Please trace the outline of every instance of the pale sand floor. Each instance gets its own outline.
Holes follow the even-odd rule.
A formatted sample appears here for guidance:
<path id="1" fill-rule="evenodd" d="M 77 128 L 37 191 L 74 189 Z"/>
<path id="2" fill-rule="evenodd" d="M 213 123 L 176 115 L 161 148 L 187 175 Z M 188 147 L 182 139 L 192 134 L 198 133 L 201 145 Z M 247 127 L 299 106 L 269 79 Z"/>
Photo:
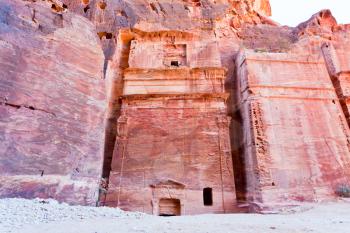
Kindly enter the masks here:
<path id="1" fill-rule="evenodd" d="M 157 233 L 160 232 L 213 233 L 229 232 L 240 233 L 293 233 L 315 232 L 334 233 L 350 233 L 350 202 L 325 203 L 314 205 L 306 205 L 297 209 L 302 212 L 283 214 L 273 214 L 269 215 L 249 214 L 207 215 L 172 217 L 158 217 L 138 213 L 124 212 L 118 209 L 75 206 L 70 206 L 66 204 L 60 204 L 55 201 L 51 200 L 47 203 L 42 203 L 38 200 L 8 199 L 2 199 L 0 202 L 0 233 L 7 233 L 112 233 L 141 232 Z"/>

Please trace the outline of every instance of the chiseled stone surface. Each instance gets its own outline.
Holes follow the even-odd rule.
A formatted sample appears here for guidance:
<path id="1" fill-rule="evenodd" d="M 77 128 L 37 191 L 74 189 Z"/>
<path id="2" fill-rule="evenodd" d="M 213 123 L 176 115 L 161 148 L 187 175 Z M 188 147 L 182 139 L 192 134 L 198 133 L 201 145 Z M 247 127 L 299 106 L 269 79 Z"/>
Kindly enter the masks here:
<path id="1" fill-rule="evenodd" d="M 178 214 L 237 211 L 237 201 L 253 211 L 270 210 L 306 201 L 335 200 L 349 185 L 350 65 L 349 25 L 339 25 L 329 10 L 320 11 L 295 28 L 280 25 L 267 17 L 271 15 L 269 0 L 73 0 L 17 1 L 1 0 L 0 5 L 0 50 L 1 146 L 1 196 L 17 195 L 27 197 L 39 196 L 90 204 L 97 200 L 97 184 L 102 175 L 100 204 L 157 214 L 161 213 L 163 206 L 177 204 L 163 198 L 180 199 Z M 213 188 L 213 206 L 203 206 L 203 188 Z M 105 98 L 107 112 L 104 116 Z"/>
<path id="2" fill-rule="evenodd" d="M 68 10 L 85 16 L 95 24 L 97 33 L 100 37 L 105 56 L 105 67 L 109 67 L 106 72 L 108 105 L 107 117 L 106 119 L 107 127 L 104 170 L 104 177 L 108 178 L 108 172 L 114 148 L 114 142 L 117 134 L 115 124 L 120 114 L 120 104 L 118 100 L 122 93 L 123 86 L 122 85 L 123 69 L 127 66 L 129 49 L 127 43 L 117 42 L 119 37 L 119 31 L 126 28 L 130 28 L 146 32 L 179 31 L 184 31 L 199 35 L 203 39 L 212 41 L 214 36 L 219 42 L 220 57 L 226 68 L 230 69 L 227 81 L 232 77 L 234 64 L 232 61 L 235 53 L 237 53 L 240 43 L 236 32 L 246 23 L 255 25 L 258 24 L 267 24 L 277 25 L 266 17 L 272 14 L 269 1 L 265 0 L 192 0 L 113 0 L 61 0 L 68 6 Z M 115 59 L 120 55 L 124 58 L 120 60 Z M 190 61 L 198 61 L 198 58 L 194 58 Z M 140 57 L 143 61 L 151 60 Z M 196 48 L 200 51 L 202 48 Z"/>
<path id="3" fill-rule="evenodd" d="M 35 3 L 21 0 L 0 1 L 0 186 L 0 197 L 52 198 L 78 204 L 95 204 L 98 197 L 98 191 L 103 155 L 105 96 L 104 83 L 102 75 L 104 56 L 93 26 L 87 19 L 68 12 L 57 13 L 51 9 L 51 3 L 39 1 Z"/>
<path id="4" fill-rule="evenodd" d="M 324 43 L 322 47 L 322 51 L 327 65 L 328 71 L 333 83 L 335 89 L 337 94 L 344 113 L 347 120 L 348 124 L 350 124 L 350 61 L 349 59 L 350 55 L 349 51 L 350 47 L 350 40 L 345 39 L 332 42 Z"/>
<path id="5" fill-rule="evenodd" d="M 242 51 L 236 63 L 241 65 L 237 71 L 240 78 L 238 86 L 240 99 L 239 101 L 243 120 L 244 136 L 242 143 L 244 144 L 245 171 L 247 179 L 247 199 L 262 208 L 266 206 L 270 207 L 277 203 L 286 205 L 292 201 L 319 201 L 333 198 L 337 187 L 350 184 L 350 173 L 349 164 L 350 160 L 349 141 L 350 132 L 322 57 L 296 54 L 288 54 L 254 53 L 250 51 Z"/>
<path id="6" fill-rule="evenodd" d="M 158 215 L 157 204 L 160 199 L 167 198 L 179 199 L 182 205 L 181 214 L 218 213 L 232 212 L 235 207 L 235 198 L 233 172 L 229 141 L 229 120 L 226 114 L 226 107 L 223 98 L 206 96 L 201 97 L 185 96 L 179 97 L 163 97 L 143 99 L 127 99 L 123 101 L 122 114 L 118 121 L 118 133 L 117 144 L 113 159 L 109 188 L 104 204 L 111 206 L 117 206 L 127 210 L 140 211 Z M 203 206 L 203 190 L 206 186 L 213 189 L 213 206 Z M 171 183 L 164 187 L 165 191 L 162 195 L 156 193 L 155 187 L 160 183 L 166 183 L 170 181 L 179 183 L 181 186 Z"/>
<path id="7" fill-rule="evenodd" d="M 227 213 L 237 210 L 229 135 L 229 129 L 230 119 L 227 115 L 227 107 L 225 103 L 228 96 L 225 92 L 224 85 L 225 70 L 221 65 L 218 50 L 215 41 L 195 40 L 187 34 L 148 34 L 141 33 L 134 35 L 136 40 L 132 41 L 128 59 L 130 67 L 124 70 L 124 88 L 122 97 L 121 114 L 117 123 L 118 134 L 113 157 L 108 190 L 105 196 L 101 200 L 104 205 L 115 206 L 129 210 L 146 212 L 152 214 L 163 214 L 162 199 L 177 199 L 181 206 L 176 214 Z M 205 206 L 203 202 L 203 191 L 206 187 L 212 189 L 212 205 Z M 156 59 L 141 59 L 153 55 Z"/>

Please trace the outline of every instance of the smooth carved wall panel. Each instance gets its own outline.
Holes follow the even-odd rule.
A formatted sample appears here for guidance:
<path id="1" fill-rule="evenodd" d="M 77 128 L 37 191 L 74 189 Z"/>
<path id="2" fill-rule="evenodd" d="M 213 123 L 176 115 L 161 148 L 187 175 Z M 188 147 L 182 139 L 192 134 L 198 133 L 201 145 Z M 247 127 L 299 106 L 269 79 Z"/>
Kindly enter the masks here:
<path id="1" fill-rule="evenodd" d="M 124 81 L 124 95 L 147 94 L 185 94 L 208 93 L 224 93 L 225 71 L 224 69 L 215 68 L 211 69 L 196 69 L 192 70 L 185 68 L 173 68 L 175 69 L 161 70 L 140 70 L 130 69 L 126 71 Z"/>
<path id="2" fill-rule="evenodd" d="M 178 67 L 188 67 L 192 68 L 203 67 L 221 67 L 221 60 L 216 41 L 200 41 L 196 40 L 190 41 L 179 40 L 174 42 L 158 41 L 145 41 L 133 40 L 131 44 L 129 62 L 129 68 L 148 69 L 164 69 L 172 67 L 171 62 L 176 60 L 178 63 Z"/>
<path id="3" fill-rule="evenodd" d="M 350 72 L 350 59 L 349 61 L 350 53 L 350 46 L 349 41 L 345 40 L 334 44 L 336 54 L 339 66 L 339 71 L 342 72 Z"/>

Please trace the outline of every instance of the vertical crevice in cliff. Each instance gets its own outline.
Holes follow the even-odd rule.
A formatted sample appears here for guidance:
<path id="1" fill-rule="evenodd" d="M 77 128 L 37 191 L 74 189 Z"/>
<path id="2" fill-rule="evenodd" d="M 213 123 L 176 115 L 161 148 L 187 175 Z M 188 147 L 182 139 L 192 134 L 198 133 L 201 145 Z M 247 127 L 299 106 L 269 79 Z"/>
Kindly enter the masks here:
<path id="1" fill-rule="evenodd" d="M 124 70 L 129 67 L 128 63 L 131 43 L 132 38 L 127 36 L 128 39 L 123 38 L 124 34 L 120 32 L 117 42 L 117 47 L 115 52 L 114 57 L 108 66 L 107 64 L 106 75 L 108 103 L 108 108 L 106 118 L 105 139 L 104 154 L 104 158 L 102 174 L 102 178 L 104 185 L 103 189 L 108 190 L 108 182 L 111 170 L 112 165 L 113 153 L 115 148 L 115 144 L 117 135 L 117 121 L 120 115 L 121 105 L 121 99 L 123 92 L 123 84 Z M 105 192 L 100 194 L 99 201 L 102 206 L 105 202 Z"/>
<path id="2" fill-rule="evenodd" d="M 230 126 L 230 136 L 232 152 L 232 157 L 234 177 L 237 201 L 240 202 L 246 202 L 246 169 L 244 157 L 243 136 L 243 120 L 240 111 L 237 109 L 231 116 L 232 118 Z"/>
<path id="3" fill-rule="evenodd" d="M 337 96 L 343 112 L 350 128 L 350 113 L 349 108 L 347 104 L 347 100 L 350 98 L 344 93 L 345 84 L 344 83 L 342 84 L 340 80 L 342 75 L 350 77 L 350 72 L 342 72 L 339 67 L 339 62 L 334 46 L 330 43 L 324 43 L 321 48 L 327 68 L 329 75 Z"/>
<path id="4" fill-rule="evenodd" d="M 236 196 L 238 202 L 245 202 L 247 189 L 246 184 L 246 170 L 244 154 L 244 128 L 243 120 L 239 104 L 238 102 L 239 98 L 238 94 L 239 90 L 238 84 L 239 82 L 239 78 L 235 67 L 232 67 L 230 70 L 229 76 L 225 86 L 226 91 L 230 94 L 227 105 L 228 105 L 228 115 L 232 118 L 229 126 L 230 136 L 231 149 L 233 168 Z M 235 60 L 237 55 L 232 58 Z"/>
<path id="5" fill-rule="evenodd" d="M 241 110 L 240 97 L 239 83 L 240 75 L 237 71 L 238 69 L 237 67 L 238 51 L 234 50 L 231 50 L 228 57 L 224 63 L 228 69 L 227 76 L 225 82 L 225 87 L 226 93 L 229 93 L 227 104 L 228 116 L 232 118 L 229 125 L 229 134 L 231 150 L 233 174 L 234 180 L 237 204 L 240 206 L 245 203 L 247 194 L 247 186 L 246 167 L 244 155 L 245 155 L 244 140 L 244 124 Z"/>

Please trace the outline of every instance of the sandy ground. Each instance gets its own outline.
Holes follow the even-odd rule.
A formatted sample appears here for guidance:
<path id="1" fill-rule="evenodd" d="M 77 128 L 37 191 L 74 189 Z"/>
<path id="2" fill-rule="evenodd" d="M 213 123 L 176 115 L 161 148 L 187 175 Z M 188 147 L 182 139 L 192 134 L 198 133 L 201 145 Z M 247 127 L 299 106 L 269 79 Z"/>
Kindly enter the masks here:
<path id="1" fill-rule="evenodd" d="M 315 205 L 307 205 L 297 209 L 299 212 L 295 213 L 292 211 L 287 214 L 274 214 L 270 215 L 248 214 L 210 215 L 187 216 L 177 217 L 157 217 L 139 213 L 125 212 L 118 209 L 75 206 L 70 206 L 66 204 L 60 204 L 53 200 L 45 201 L 37 199 L 33 200 L 15 199 L 2 199 L 0 202 L 0 233 L 7 233 L 118 233 L 135 232 L 160 233 L 167 232 L 171 233 L 176 232 L 197 233 L 225 233 L 229 232 L 240 233 L 302 233 L 306 232 L 343 233 L 350 233 L 350 202 L 327 203 Z"/>

